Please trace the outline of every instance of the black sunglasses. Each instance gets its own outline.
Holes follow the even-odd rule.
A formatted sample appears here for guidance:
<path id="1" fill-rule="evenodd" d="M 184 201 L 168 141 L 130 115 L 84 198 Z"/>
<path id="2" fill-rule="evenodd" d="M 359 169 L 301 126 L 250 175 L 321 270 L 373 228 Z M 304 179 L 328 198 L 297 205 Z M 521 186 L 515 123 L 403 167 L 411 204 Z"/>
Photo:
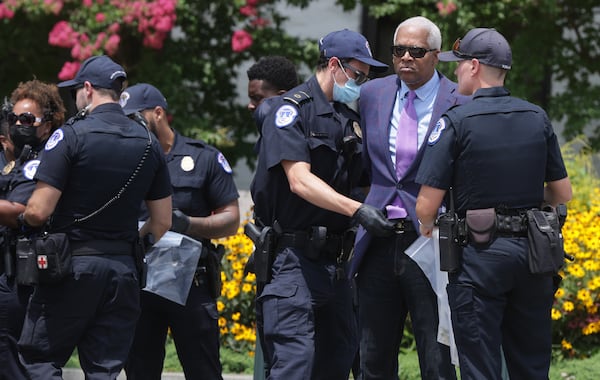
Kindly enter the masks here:
<path id="1" fill-rule="evenodd" d="M 349 63 L 341 61 L 341 66 L 342 64 L 343 68 L 351 70 L 355 75 L 354 81 L 355 80 L 356 85 L 361 85 L 368 81 L 370 79 L 368 75 L 349 64 Z"/>
<path id="2" fill-rule="evenodd" d="M 7 120 L 10 125 L 15 125 L 18 120 L 23 126 L 31 126 L 37 122 L 42 122 L 43 118 L 36 117 L 35 115 L 29 112 L 21 113 L 20 115 L 16 115 L 13 111 L 7 114 Z"/>
<path id="3" fill-rule="evenodd" d="M 462 59 L 469 59 L 478 58 L 472 55 L 466 54 L 460 51 L 460 47 L 461 39 L 459 38 L 453 43 L 452 50 L 455 56 Z"/>
<path id="4" fill-rule="evenodd" d="M 422 47 L 414 46 L 395 45 L 391 47 L 391 51 L 394 56 L 400 58 L 404 56 L 407 51 L 412 58 L 422 58 L 429 52 L 437 50 L 438 49 L 427 49 Z"/>

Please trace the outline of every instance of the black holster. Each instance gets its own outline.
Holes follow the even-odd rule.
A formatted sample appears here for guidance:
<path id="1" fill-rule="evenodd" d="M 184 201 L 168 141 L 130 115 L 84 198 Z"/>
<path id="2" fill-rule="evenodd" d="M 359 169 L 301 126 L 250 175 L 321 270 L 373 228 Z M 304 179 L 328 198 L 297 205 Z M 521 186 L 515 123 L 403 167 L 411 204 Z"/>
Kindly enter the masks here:
<path id="1" fill-rule="evenodd" d="M 253 241 L 255 246 L 254 257 L 254 268 L 256 276 L 257 286 L 257 295 L 259 295 L 266 284 L 270 282 L 271 278 L 271 270 L 274 259 L 276 246 L 277 246 L 277 234 L 273 227 L 268 226 L 260 229 L 253 223 L 247 223 L 245 227 L 245 234 Z"/>
<path id="2" fill-rule="evenodd" d="M 204 242 L 200 261 L 204 260 L 206 265 L 207 283 L 208 292 L 215 301 L 221 294 L 222 285 L 221 274 L 221 261 L 225 252 L 225 247 L 221 244 L 215 246 L 215 245 L 209 242 Z"/>
<path id="3" fill-rule="evenodd" d="M 149 233 L 142 238 L 138 238 L 134 247 L 134 258 L 139 284 L 141 289 L 145 288 L 147 279 L 148 266 L 146 258 L 146 254 L 155 243 L 153 234 Z"/>

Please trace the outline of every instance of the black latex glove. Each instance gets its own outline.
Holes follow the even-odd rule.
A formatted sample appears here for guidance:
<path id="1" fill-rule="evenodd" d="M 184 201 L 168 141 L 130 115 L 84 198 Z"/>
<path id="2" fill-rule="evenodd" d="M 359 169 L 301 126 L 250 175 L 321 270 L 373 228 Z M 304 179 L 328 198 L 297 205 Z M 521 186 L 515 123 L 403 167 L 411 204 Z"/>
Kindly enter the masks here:
<path id="1" fill-rule="evenodd" d="M 183 234 L 187 232 L 190 226 L 191 220 L 190 222 L 190 217 L 178 209 L 173 209 L 172 214 L 172 225 L 170 230 L 179 233 Z"/>
<path id="2" fill-rule="evenodd" d="M 361 225 L 371 234 L 378 237 L 390 236 L 394 234 L 395 226 L 386 216 L 382 211 L 368 204 L 362 204 L 358 209 L 353 216 L 353 219 Z"/>

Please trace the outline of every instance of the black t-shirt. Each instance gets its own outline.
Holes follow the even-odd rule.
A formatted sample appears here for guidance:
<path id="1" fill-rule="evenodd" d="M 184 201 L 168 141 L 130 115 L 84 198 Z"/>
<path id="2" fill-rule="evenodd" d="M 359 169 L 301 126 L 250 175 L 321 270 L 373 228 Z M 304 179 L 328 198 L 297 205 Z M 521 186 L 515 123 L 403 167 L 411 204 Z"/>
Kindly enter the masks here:
<path id="1" fill-rule="evenodd" d="M 149 140 L 149 133 L 146 128 L 125 116 L 118 103 L 109 103 L 98 106 L 84 118 L 57 130 L 49 139 L 40 156 L 40 163 L 34 179 L 48 184 L 63 192 L 53 215 L 52 230 L 63 228 L 72 240 L 110 239 L 132 241 L 138 236 L 138 218 L 142 201 L 161 199 L 171 195 L 171 186 L 168 172 L 162 151 L 156 139 L 152 137 L 151 146 L 142 165 L 138 167 Z M 84 222 L 73 224 L 74 219 L 84 217 L 95 211 L 118 194 L 135 170 L 137 174 L 126 189 L 114 203 Z"/>

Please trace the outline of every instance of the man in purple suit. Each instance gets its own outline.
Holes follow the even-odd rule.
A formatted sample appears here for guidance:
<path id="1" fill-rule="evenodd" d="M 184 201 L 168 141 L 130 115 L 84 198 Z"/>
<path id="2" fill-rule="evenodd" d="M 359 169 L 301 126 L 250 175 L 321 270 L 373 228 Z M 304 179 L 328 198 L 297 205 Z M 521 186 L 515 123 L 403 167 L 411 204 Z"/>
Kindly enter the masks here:
<path id="1" fill-rule="evenodd" d="M 436 71 L 437 57 L 441 47 L 441 33 L 437 26 L 424 17 L 414 17 L 406 20 L 397 27 L 392 48 L 394 70 L 396 74 L 365 83 L 361 88 L 359 105 L 363 130 L 363 158 L 371 179 L 371 187 L 365 203 L 387 211 L 388 217 L 396 221 L 397 233 L 392 237 L 375 237 L 360 228 L 357 237 L 350 275 L 355 275 L 358 290 L 361 367 L 364 379 L 398 379 L 398 356 L 407 314 L 410 315 L 418 352 L 422 379 L 457 379 L 450 358 L 449 347 L 437 342 L 438 320 L 437 296 L 421 268 L 403 252 L 418 238 L 418 227 L 414 209 L 419 187 L 414 181 L 423 152 L 424 144 L 440 116 L 450 107 L 466 102 L 469 98 L 457 94 L 455 83 Z"/>

